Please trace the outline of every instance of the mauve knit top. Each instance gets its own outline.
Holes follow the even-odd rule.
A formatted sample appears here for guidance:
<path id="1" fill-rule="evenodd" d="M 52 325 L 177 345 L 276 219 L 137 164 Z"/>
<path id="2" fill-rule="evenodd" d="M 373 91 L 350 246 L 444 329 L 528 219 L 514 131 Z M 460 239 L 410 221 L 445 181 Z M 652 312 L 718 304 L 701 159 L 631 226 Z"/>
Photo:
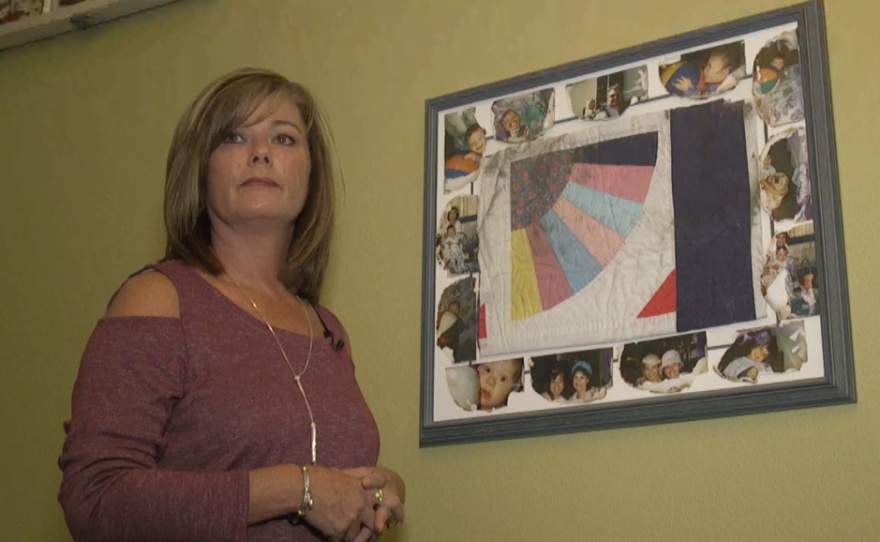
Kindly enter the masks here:
<path id="1" fill-rule="evenodd" d="M 87 345 L 73 392 L 71 420 L 64 425 L 67 434 L 59 464 L 64 474 L 59 496 L 72 535 L 76 541 L 213 541 L 307 541 L 322 540 L 307 525 L 292 526 L 283 518 L 248 527 L 249 469 L 288 463 L 310 464 L 310 419 L 292 375 L 266 325 L 235 304 L 185 264 L 173 261 L 151 266 L 171 279 L 179 296 L 180 317 L 116 317 L 99 320 Z M 316 331 L 311 362 L 302 379 L 317 425 L 317 459 L 320 466 L 343 468 L 376 465 L 379 447 L 378 429 L 355 379 L 355 371 L 347 345 L 337 352 L 321 333 L 320 322 L 313 322 Z M 308 353 L 308 336 L 276 330 L 293 366 L 301 371 Z M 342 325 L 328 310 L 316 308 L 337 340 L 345 335 Z"/>

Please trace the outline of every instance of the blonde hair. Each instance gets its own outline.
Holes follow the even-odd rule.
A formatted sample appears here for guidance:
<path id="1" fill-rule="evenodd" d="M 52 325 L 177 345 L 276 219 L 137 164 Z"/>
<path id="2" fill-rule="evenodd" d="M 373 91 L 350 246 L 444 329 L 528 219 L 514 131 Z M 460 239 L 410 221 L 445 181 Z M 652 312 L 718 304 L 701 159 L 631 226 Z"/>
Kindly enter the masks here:
<path id="1" fill-rule="evenodd" d="M 209 157 L 229 133 L 247 120 L 264 100 L 270 99 L 270 110 L 286 97 L 295 103 L 305 123 L 311 164 L 306 202 L 294 224 L 294 233 L 279 278 L 289 290 L 314 303 L 318 302 L 328 260 L 334 220 L 335 205 L 333 143 L 328 121 L 312 94 L 305 87 L 269 70 L 244 68 L 226 74 L 207 85 L 183 114 L 174 133 L 167 158 L 164 213 L 167 236 L 164 260 L 181 260 L 192 266 L 199 266 L 215 276 L 225 270 L 211 248 L 211 227 L 206 205 L 207 168 Z"/>

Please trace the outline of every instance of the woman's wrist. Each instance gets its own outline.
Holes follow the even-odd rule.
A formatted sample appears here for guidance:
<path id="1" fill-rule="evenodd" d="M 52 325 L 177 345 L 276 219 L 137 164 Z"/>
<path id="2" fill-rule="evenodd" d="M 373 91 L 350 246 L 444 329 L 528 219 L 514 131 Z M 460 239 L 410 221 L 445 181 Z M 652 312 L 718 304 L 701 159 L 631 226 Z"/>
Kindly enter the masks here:
<path id="1" fill-rule="evenodd" d="M 303 465 L 301 468 L 302 487 L 301 491 L 302 497 L 298 508 L 286 516 L 288 521 L 293 525 L 298 525 L 305 517 L 308 511 L 312 509 L 314 502 L 313 497 L 311 492 L 310 477 L 309 471 L 307 466 Z"/>
<path id="2" fill-rule="evenodd" d="M 253 524 L 276 518 L 283 518 L 299 510 L 303 501 L 303 495 L 304 481 L 301 467 L 294 464 L 287 464 L 250 470 L 250 486 L 248 524 Z"/>

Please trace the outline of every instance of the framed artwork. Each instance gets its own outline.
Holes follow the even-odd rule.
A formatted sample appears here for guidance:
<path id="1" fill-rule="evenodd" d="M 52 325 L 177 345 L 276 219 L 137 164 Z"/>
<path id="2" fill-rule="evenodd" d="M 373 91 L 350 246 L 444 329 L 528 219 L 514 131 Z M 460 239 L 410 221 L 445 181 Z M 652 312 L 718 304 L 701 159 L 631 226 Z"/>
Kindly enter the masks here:
<path id="1" fill-rule="evenodd" d="M 0 25 L 11 23 L 30 17 L 41 14 L 48 10 L 45 0 L 0 0 Z"/>
<path id="2" fill-rule="evenodd" d="M 31 17 L 48 13 L 58 8 L 62 7 L 71 6 L 82 2 L 85 0 L 0 0 L 0 25 L 16 22 Z"/>
<path id="3" fill-rule="evenodd" d="M 810 2 L 428 100 L 426 104 L 426 136 L 420 445 L 427 446 L 669 422 L 843 403 L 855 401 L 847 288 L 822 2 Z"/>

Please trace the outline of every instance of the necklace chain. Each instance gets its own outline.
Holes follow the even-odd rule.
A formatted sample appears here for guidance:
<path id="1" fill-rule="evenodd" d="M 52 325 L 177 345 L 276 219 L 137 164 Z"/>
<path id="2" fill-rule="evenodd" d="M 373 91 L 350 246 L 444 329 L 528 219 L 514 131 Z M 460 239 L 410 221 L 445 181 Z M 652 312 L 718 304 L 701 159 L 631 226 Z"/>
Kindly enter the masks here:
<path id="1" fill-rule="evenodd" d="M 301 372 L 297 373 L 289 359 L 273 327 L 255 302 L 235 278 L 227 273 L 227 275 L 239 289 L 251 304 L 264 322 L 275 340 L 288 367 L 293 375 L 298 388 L 304 400 L 310 420 L 311 438 L 311 461 L 314 466 L 316 463 L 316 457 L 317 429 L 312 410 L 302 382 L 302 377 L 307 370 L 312 356 L 313 340 L 313 330 L 311 320 L 304 302 L 298 295 L 295 296 L 301 307 L 308 323 L 309 333 L 309 346 L 306 362 Z"/>

